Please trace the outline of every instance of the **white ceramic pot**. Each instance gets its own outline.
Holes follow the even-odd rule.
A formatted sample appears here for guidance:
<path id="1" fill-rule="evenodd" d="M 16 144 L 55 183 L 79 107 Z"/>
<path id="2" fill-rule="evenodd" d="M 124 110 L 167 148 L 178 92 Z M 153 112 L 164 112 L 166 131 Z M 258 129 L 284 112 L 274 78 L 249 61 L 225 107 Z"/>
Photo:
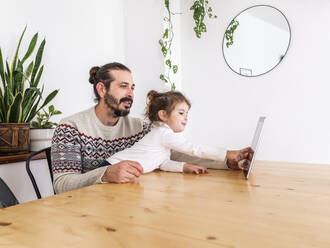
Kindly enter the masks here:
<path id="1" fill-rule="evenodd" d="M 38 151 L 44 148 L 51 146 L 51 143 L 53 135 L 55 129 L 54 128 L 52 129 L 30 129 L 30 151 Z"/>

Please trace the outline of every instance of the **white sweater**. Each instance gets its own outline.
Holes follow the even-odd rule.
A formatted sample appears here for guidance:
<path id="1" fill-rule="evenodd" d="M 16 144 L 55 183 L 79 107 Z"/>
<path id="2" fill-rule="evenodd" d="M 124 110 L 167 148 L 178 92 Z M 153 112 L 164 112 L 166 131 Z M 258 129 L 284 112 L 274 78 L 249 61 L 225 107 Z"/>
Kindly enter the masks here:
<path id="1" fill-rule="evenodd" d="M 152 127 L 151 131 L 131 147 L 117 153 L 108 158 L 107 160 L 110 164 L 114 164 L 124 160 L 132 160 L 140 163 L 145 173 L 158 169 L 166 171 L 179 172 L 183 172 L 183 166 L 185 162 L 179 162 L 170 160 L 171 150 L 174 150 L 189 155 L 199 157 L 199 158 L 210 159 L 218 161 L 224 161 L 226 154 L 226 150 L 222 148 L 218 148 L 202 145 L 198 145 L 188 142 L 184 137 L 182 133 L 176 133 L 167 125 L 163 123 L 155 123 Z"/>

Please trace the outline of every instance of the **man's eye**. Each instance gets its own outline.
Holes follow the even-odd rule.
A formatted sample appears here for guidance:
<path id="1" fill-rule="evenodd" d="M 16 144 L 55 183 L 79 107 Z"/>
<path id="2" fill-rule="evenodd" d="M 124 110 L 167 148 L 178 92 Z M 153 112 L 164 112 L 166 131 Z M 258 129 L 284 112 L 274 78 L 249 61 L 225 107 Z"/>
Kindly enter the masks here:
<path id="1" fill-rule="evenodd" d="M 180 115 L 184 115 L 184 112 L 179 112 Z"/>
<path id="2" fill-rule="evenodd" d="M 127 86 L 125 85 L 121 85 L 122 88 L 125 88 Z"/>

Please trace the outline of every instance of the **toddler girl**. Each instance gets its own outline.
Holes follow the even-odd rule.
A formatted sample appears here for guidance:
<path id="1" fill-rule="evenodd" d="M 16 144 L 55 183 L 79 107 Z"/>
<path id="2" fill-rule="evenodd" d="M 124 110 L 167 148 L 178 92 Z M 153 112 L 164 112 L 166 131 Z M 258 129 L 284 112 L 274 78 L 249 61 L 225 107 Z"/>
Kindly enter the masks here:
<path id="1" fill-rule="evenodd" d="M 177 91 L 171 91 L 163 93 L 159 93 L 155 91 L 150 91 L 147 96 L 149 100 L 146 110 L 146 117 L 151 121 L 151 131 L 131 147 L 117 153 L 107 159 L 110 164 L 114 164 L 124 160 L 130 160 L 139 162 L 143 168 L 144 173 L 150 172 L 156 169 L 175 172 L 196 173 L 207 173 L 207 169 L 201 166 L 194 165 L 170 160 L 170 153 L 171 149 L 185 154 L 207 159 L 223 161 L 226 156 L 226 150 L 202 145 L 193 144 L 187 141 L 182 134 L 188 121 L 187 115 L 191 105 L 184 95 Z"/>

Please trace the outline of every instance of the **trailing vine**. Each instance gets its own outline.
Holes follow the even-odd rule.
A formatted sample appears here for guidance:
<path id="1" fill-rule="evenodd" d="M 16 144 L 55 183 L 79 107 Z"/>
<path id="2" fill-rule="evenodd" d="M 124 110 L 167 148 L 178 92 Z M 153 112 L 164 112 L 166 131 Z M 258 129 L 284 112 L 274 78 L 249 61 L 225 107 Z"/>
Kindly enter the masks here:
<path id="1" fill-rule="evenodd" d="M 226 44 L 226 46 L 228 49 L 231 44 L 232 46 L 234 42 L 233 38 L 234 32 L 237 28 L 239 24 L 239 22 L 234 19 L 235 20 L 232 20 L 227 29 L 225 32 L 225 37 L 227 41 Z"/>
<path id="2" fill-rule="evenodd" d="M 197 38 L 201 38 L 201 36 L 203 32 L 207 32 L 206 24 L 204 22 L 205 16 L 206 16 L 211 19 L 213 18 L 215 19 L 218 17 L 217 16 L 212 14 L 212 8 L 207 4 L 209 4 L 208 0 L 195 0 L 195 1 L 191 7 L 190 8 L 193 12 L 193 17 L 196 26 L 193 29 L 195 32 Z"/>
<path id="3" fill-rule="evenodd" d="M 171 91 L 176 89 L 175 83 L 171 81 L 171 75 L 176 74 L 178 70 L 178 65 L 173 64 L 172 59 L 171 61 L 172 55 L 172 51 L 171 49 L 174 36 L 172 19 L 172 15 L 179 14 L 171 12 L 169 4 L 169 0 L 165 0 L 166 15 L 163 19 L 165 23 L 165 29 L 161 39 L 160 38 L 159 43 L 161 47 L 161 51 L 164 58 L 165 62 L 166 69 L 164 74 L 160 74 L 160 79 L 164 81 L 165 83 L 169 83 L 171 87 Z"/>
<path id="4" fill-rule="evenodd" d="M 171 77 L 178 72 L 178 65 L 174 64 L 172 60 L 172 44 L 174 36 L 173 28 L 172 17 L 177 14 L 182 14 L 180 13 L 175 13 L 170 10 L 170 0 L 164 0 L 166 11 L 165 17 L 163 19 L 165 23 L 164 33 L 163 31 L 162 37 L 158 42 L 161 47 L 161 51 L 164 58 L 165 64 L 165 70 L 164 74 L 160 74 L 160 79 L 166 83 L 169 83 L 171 87 L 171 91 L 176 89 L 175 83 L 172 81 Z M 195 33 L 197 38 L 201 38 L 202 33 L 207 31 L 206 25 L 204 21 L 206 15 L 210 19 L 218 17 L 212 13 L 212 8 L 208 5 L 210 1 L 206 0 L 195 0 L 193 4 L 190 8 L 193 12 L 193 17 L 196 26 L 193 29 Z"/>

